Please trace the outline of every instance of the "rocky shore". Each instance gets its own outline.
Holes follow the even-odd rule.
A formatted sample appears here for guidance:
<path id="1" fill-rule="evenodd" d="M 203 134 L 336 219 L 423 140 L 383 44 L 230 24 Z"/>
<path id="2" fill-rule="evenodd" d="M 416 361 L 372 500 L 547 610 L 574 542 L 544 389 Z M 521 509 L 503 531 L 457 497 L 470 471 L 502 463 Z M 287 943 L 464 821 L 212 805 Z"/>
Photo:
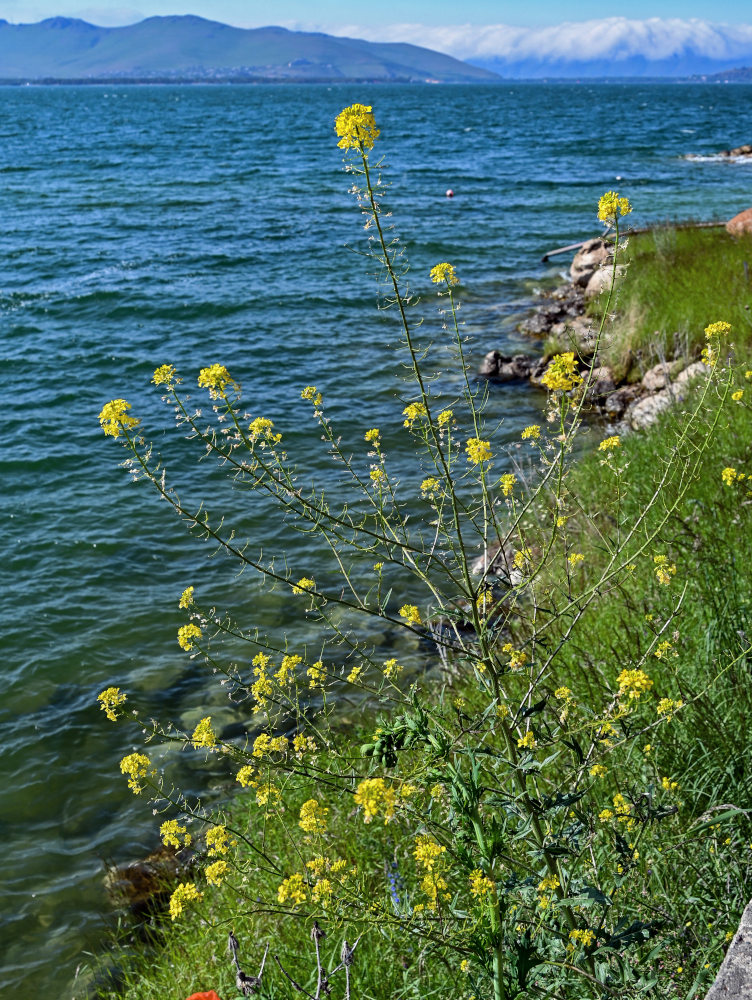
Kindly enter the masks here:
<path id="1" fill-rule="evenodd" d="M 587 312 L 588 303 L 610 285 L 613 264 L 610 244 L 599 238 L 582 244 L 570 266 L 570 281 L 542 295 L 543 303 L 519 324 L 520 331 L 528 336 L 557 344 L 557 349 L 534 355 L 518 354 L 508 356 L 494 349 L 485 355 L 478 372 L 479 376 L 496 383 L 526 380 L 539 387 L 551 355 L 560 351 L 572 350 L 580 360 L 581 375 L 589 380 L 588 399 L 597 414 L 607 425 L 608 433 L 624 434 L 650 426 L 664 410 L 684 397 L 689 382 L 707 370 L 703 363 L 680 355 L 665 359 L 642 372 L 632 369 L 625 379 L 617 379 L 613 371 L 603 363 L 596 349 L 598 324 Z"/>

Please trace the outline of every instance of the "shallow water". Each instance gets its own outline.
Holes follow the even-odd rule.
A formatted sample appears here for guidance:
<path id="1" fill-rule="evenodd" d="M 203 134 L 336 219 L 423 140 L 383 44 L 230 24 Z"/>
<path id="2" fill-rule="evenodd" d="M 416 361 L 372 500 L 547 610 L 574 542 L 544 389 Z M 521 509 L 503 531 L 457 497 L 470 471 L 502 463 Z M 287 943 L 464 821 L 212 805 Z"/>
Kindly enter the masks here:
<path id="1" fill-rule="evenodd" d="M 3 985 L 20 996 L 80 997 L 74 971 L 101 939 L 107 904 L 102 885 L 103 861 L 138 858 L 156 845 L 156 824 L 146 803 L 130 795 L 116 765 L 134 744 L 130 731 L 105 724 L 93 701 L 103 686 L 121 685 L 145 712 L 159 709 L 187 728 L 208 712 L 230 732 L 242 722 L 204 672 L 175 644 L 178 594 L 191 581 L 221 605 L 244 602 L 261 618 L 282 629 L 289 623 L 284 602 L 206 557 L 144 488 L 131 486 L 117 465 L 123 454 L 99 430 L 97 416 L 105 400 L 125 395 L 171 460 L 188 498 L 206 492 L 187 450 L 165 433 L 171 422 L 149 380 L 156 365 L 169 361 L 188 374 L 219 360 L 242 382 L 251 410 L 272 417 L 292 450 L 303 445 L 298 390 L 309 382 L 324 387 L 332 416 L 347 430 L 377 425 L 387 429 L 393 468 L 411 474 L 410 452 L 400 434 L 395 324 L 375 308 L 377 288 L 363 259 L 342 246 L 362 248 L 364 238 L 331 130 L 334 114 L 353 100 L 375 105 L 392 187 L 386 199 L 409 252 L 414 290 L 426 296 L 422 309 L 441 337 L 427 271 L 436 261 L 451 259 L 463 278 L 462 315 L 474 360 L 491 348 L 525 349 L 513 326 L 537 285 L 568 266 L 568 256 L 540 265 L 543 252 L 598 233 L 593 209 L 601 192 L 615 186 L 635 203 L 634 224 L 671 218 L 727 218 L 750 205 L 748 165 L 715 161 L 710 154 L 748 140 L 749 87 L 689 85 L 502 84 L 476 87 L 250 86 L 0 88 L 0 179 L 4 198 L 4 250 L 0 266 L 4 439 L 0 462 L 5 510 L 2 570 L 4 657 L 1 679 L 0 830 L 6 858 L 0 876 Z M 504 419 L 501 438 L 512 442 L 539 414 L 541 396 L 525 385 L 492 389 L 491 417 Z M 248 504 L 237 511 L 238 525 L 272 552 L 290 543 L 289 529 Z M 297 537 L 297 556 L 315 576 L 321 557 Z M 178 767 L 190 788 L 193 768 L 186 757 Z"/>

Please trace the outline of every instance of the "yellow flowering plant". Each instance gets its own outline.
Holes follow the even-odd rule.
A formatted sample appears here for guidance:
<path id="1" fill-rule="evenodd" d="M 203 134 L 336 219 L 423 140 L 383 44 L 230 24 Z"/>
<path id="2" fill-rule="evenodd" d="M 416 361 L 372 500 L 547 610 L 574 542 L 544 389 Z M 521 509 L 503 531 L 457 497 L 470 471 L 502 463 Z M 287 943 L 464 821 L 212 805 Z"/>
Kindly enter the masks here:
<path id="1" fill-rule="evenodd" d="M 665 529 L 695 478 L 710 437 L 697 429 L 719 419 L 733 380 L 720 363 L 714 364 L 676 432 L 673 455 L 659 470 L 652 498 L 635 517 L 625 513 L 626 479 L 615 475 L 610 508 L 594 511 L 570 489 L 571 460 L 587 409 L 594 365 L 570 351 L 554 356 L 543 376 L 553 433 L 533 423 L 521 433 L 537 463 L 534 472 L 500 472 L 510 459 L 484 418 L 483 397 L 472 377 L 457 313 L 455 267 L 444 261 L 430 269 L 460 377 L 457 395 L 448 401 L 427 373 L 436 360 L 410 305 L 404 282 L 404 249 L 390 231 L 379 201 L 383 183 L 370 158 L 380 134 L 371 106 L 354 105 L 337 116 L 335 129 L 372 242 L 367 252 L 385 274 L 387 304 L 397 312 L 409 385 L 392 415 L 394 429 L 417 448 L 413 478 L 392 476 L 381 429 L 362 425 L 352 447 L 330 418 L 322 391 L 304 386 L 301 404 L 336 471 L 335 488 L 302 487 L 272 417 L 246 414 L 238 380 L 219 362 L 201 368 L 197 384 L 211 399 L 214 425 L 188 404 L 176 368 L 162 363 L 153 376 L 190 438 L 241 486 L 274 505 L 283 520 L 319 540 L 323 569 L 296 564 L 292 555 L 270 562 L 204 506 L 192 511 L 170 487 L 125 400 L 114 400 L 101 411 L 102 430 L 126 446 L 130 471 L 153 488 L 190 528 L 284 597 L 294 624 L 281 636 L 204 605 L 191 585 L 178 601 L 188 620 L 178 631 L 179 646 L 218 673 L 231 699 L 249 709 L 243 737 L 223 738 L 221 724 L 204 715 L 189 733 L 156 721 L 146 734 L 227 770 L 257 809 L 260 827 L 285 830 L 278 856 L 270 857 L 249 831 L 214 822 L 204 835 L 207 887 L 230 884 L 245 912 L 331 920 L 360 934 L 408 935 L 456 965 L 470 967 L 483 995 L 499 1000 L 520 995 L 531 968 L 547 995 L 599 997 L 637 981 L 633 964 L 618 957 L 645 946 L 653 927 L 638 916 L 635 888 L 643 877 L 635 846 L 678 808 L 642 748 L 647 735 L 674 723 L 687 704 L 669 672 L 659 673 L 681 605 L 681 560 L 669 552 Z M 558 678 L 565 648 L 580 638 L 597 603 L 619 591 L 638 565 L 643 569 L 663 612 L 660 624 L 649 623 L 641 659 L 625 665 L 606 649 L 599 660 L 604 695 L 583 696 Z M 208 814 L 174 791 L 143 754 L 130 754 L 120 765 L 134 793 L 150 787 L 161 804 L 205 822 Z M 632 210 L 627 200 L 609 191 L 600 202 L 598 216 L 614 230 L 613 270 L 594 350 L 596 355 L 616 286 L 620 219 Z M 336 705 L 356 698 L 383 709 L 376 729 L 358 743 L 336 724 Z M 419 643 L 441 664 L 448 682 L 439 693 L 398 662 Z M 173 920 L 204 896 L 195 883 L 180 883 L 169 907 Z M 615 762 L 631 755 L 636 759 L 629 787 L 612 787 Z M 161 824 L 165 844 L 186 845 L 187 827 L 176 819 Z M 98 699 L 109 719 L 118 715 L 126 695 L 112 686 Z M 572 531 L 597 539 L 599 559 L 572 550 Z M 592 450 L 606 454 L 610 473 L 623 449 L 613 434 Z M 717 360 L 726 325 L 715 323 L 707 340 Z M 402 892 L 385 875 L 384 859 L 395 855 Z M 718 474 L 732 486 L 737 472 L 730 466 Z M 335 832 L 346 817 L 348 837 Z"/>

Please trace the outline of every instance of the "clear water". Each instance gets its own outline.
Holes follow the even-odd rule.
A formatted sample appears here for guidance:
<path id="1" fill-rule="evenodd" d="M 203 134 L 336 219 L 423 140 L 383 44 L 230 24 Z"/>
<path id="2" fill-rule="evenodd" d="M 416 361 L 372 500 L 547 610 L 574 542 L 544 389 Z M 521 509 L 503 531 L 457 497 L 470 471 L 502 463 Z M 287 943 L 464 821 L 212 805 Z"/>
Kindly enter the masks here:
<path id="1" fill-rule="evenodd" d="M 156 846 L 156 823 L 144 801 L 132 798 L 116 765 L 135 743 L 133 733 L 107 724 L 93 702 L 101 688 L 117 683 L 148 713 L 151 708 L 189 728 L 208 711 L 229 733 L 243 729 L 205 673 L 176 646 L 177 596 L 188 583 L 283 630 L 287 624 L 284 601 L 256 590 L 250 577 L 235 579 L 182 532 L 167 508 L 116 468 L 122 452 L 99 431 L 97 416 L 105 400 L 126 395 L 159 446 L 167 449 L 188 498 L 208 492 L 184 448 L 163 433 L 171 422 L 149 380 L 156 365 L 169 361 L 188 374 L 219 360 L 241 381 L 254 413 L 271 416 L 292 450 L 303 443 L 299 388 L 312 382 L 325 389 L 332 414 L 346 428 L 385 427 L 394 469 L 413 472 L 402 436 L 393 322 L 375 309 L 377 286 L 345 243 L 362 248 L 364 238 L 330 128 L 336 112 L 355 100 L 375 105 L 392 185 L 387 201 L 408 247 L 415 291 L 427 293 L 425 315 L 437 322 L 426 271 L 439 260 L 453 260 L 464 280 L 462 313 L 474 358 L 495 347 L 511 351 L 526 346 L 513 327 L 536 285 L 569 264 L 566 256 L 541 266 L 542 252 L 597 233 L 593 207 L 602 191 L 614 187 L 633 198 L 636 224 L 671 218 L 727 218 L 750 205 L 751 165 L 681 159 L 749 141 L 749 88 L 698 85 L 501 85 L 484 87 L 0 87 L 0 182 L 4 202 L 0 286 L 3 537 L 0 786 L 2 984 L 17 996 L 80 997 L 74 970 L 100 942 L 107 903 L 102 884 L 103 863 L 141 857 Z M 509 441 L 539 414 L 541 397 L 526 385 L 493 388 L 491 407 Z M 251 506 L 240 507 L 237 525 L 272 551 L 288 546 L 290 530 Z M 315 576 L 321 555 L 296 536 L 296 555 Z M 191 787 L 191 762 L 184 760 L 181 776 Z"/>

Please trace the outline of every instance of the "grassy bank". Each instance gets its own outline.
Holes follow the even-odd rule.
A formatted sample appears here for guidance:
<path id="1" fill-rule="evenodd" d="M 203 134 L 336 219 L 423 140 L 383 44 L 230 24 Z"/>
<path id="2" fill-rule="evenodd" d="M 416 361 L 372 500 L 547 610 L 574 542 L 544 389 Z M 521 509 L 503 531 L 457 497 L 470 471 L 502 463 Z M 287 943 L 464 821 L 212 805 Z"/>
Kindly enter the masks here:
<path id="1" fill-rule="evenodd" d="M 663 358 L 683 353 L 697 358 L 703 345 L 703 330 L 711 316 L 724 316 L 733 327 L 735 342 L 741 350 L 752 344 L 752 236 L 732 237 L 722 228 L 679 228 L 664 226 L 629 238 L 625 261 L 627 265 L 625 277 L 619 285 L 615 308 L 616 318 L 609 331 L 608 344 L 603 352 L 605 363 L 621 377 L 639 378 L 644 370 Z M 592 305 L 594 314 L 599 315 L 605 298 Z"/>
<path id="2" fill-rule="evenodd" d="M 581 855 L 580 840 L 593 857 L 577 858 L 609 894 L 589 889 L 576 898 L 577 934 L 596 902 L 605 914 L 592 921 L 596 949 L 609 952 L 610 970 L 600 971 L 596 960 L 584 996 L 703 998 L 751 892 L 752 831 L 747 805 L 752 790 L 748 736 L 752 719 L 748 648 L 752 639 L 752 533 L 747 482 L 726 474 L 752 466 L 748 381 L 739 400 L 705 401 L 702 388 L 644 435 L 633 435 L 604 451 L 595 444 L 568 474 L 557 496 L 568 513 L 558 536 L 567 589 L 558 593 L 553 577 L 540 583 L 541 615 L 550 614 L 547 603 L 561 602 L 541 640 L 551 671 L 535 686 L 537 705 L 527 699 L 528 676 L 511 668 L 504 672 L 504 703 L 525 706 L 514 721 L 523 737 L 515 745 L 535 752 L 515 757 L 515 767 L 541 776 L 534 779 L 539 799 L 519 824 L 519 809 L 500 787 L 483 789 L 493 808 L 511 817 L 509 843 L 527 836 L 537 814 L 546 821 L 554 811 L 564 833 L 545 844 L 549 856 Z M 431 774 L 407 738 L 393 758 L 374 759 L 371 774 L 398 781 L 404 803 L 391 822 L 364 822 L 363 808 L 348 794 L 329 800 L 326 839 L 297 821 L 302 802 L 322 787 L 299 785 L 285 815 L 259 802 L 259 794 L 240 793 L 228 808 L 226 826 L 239 842 L 228 855 L 229 872 L 218 888 L 205 888 L 204 899 L 173 922 L 165 915 L 151 925 L 153 949 L 123 939 L 122 982 L 117 989 L 101 989 L 100 998 L 184 997 L 214 988 L 224 1000 L 237 995 L 225 946 L 231 928 L 239 940 L 244 971 L 256 975 L 266 945 L 309 993 L 316 989 L 311 932 L 318 918 L 328 935 L 322 942 L 323 963 L 329 969 L 338 962 L 343 938 L 361 935 L 353 968 L 354 998 L 470 998 L 488 996 L 488 928 L 475 916 L 467 883 L 443 884 L 455 924 L 461 928 L 452 950 L 443 938 L 442 905 L 435 905 L 433 923 L 425 923 L 425 873 L 415 861 L 422 820 L 430 815 L 437 830 L 456 823 L 445 773 Z M 685 330 L 686 346 L 691 353 L 704 343 L 703 328 L 720 317 L 735 322 L 734 335 L 741 356 L 750 342 L 744 300 L 682 277 L 685 231 L 632 242 L 633 256 L 618 298 L 619 338 L 611 349 L 623 358 L 645 358 L 646 352 L 667 349 L 667 330 Z M 525 879 L 504 877 L 509 901 L 505 916 L 517 936 L 513 996 L 576 1000 L 557 986 L 552 992 L 535 978 L 545 921 L 551 921 L 540 873 L 531 865 Z M 372 907 L 349 920 L 346 909 L 315 908 L 307 897 L 296 908 L 274 904 L 284 877 L 316 854 L 357 864 L 360 896 Z M 472 739 L 474 731 L 499 733 L 497 714 L 465 661 L 444 680 L 426 681 L 420 693 L 438 729 Z M 588 594 L 588 581 L 601 579 L 621 523 L 637 524 L 649 548 L 591 597 L 586 618 L 577 614 L 582 594 Z M 700 283 L 722 258 L 732 270 L 744 245 L 695 230 L 687 265 Z M 546 507 L 525 507 L 520 532 L 533 551 L 546 549 Z M 531 613 L 505 617 L 505 631 L 496 638 L 526 650 Z M 562 747 L 575 757 L 586 750 L 592 779 L 574 781 Z M 342 773 L 342 758 L 319 752 L 315 767 L 323 782 L 330 771 Z M 363 734 L 349 733 L 354 791 L 359 742 L 373 742 L 370 722 Z M 295 996 L 294 987 L 278 973 L 268 979 L 267 996 Z M 632 918 L 606 930 L 609 908 L 629 900 Z M 633 700 L 617 695 L 625 669 L 641 674 Z M 470 840 L 452 830 L 457 857 L 472 859 Z M 553 927 L 558 955 L 564 952 L 568 931 Z M 627 987 L 619 991 L 613 978 L 621 963 Z M 387 714 L 377 722 L 387 732 L 396 720 Z M 456 773 L 455 789 L 468 787 L 465 774 Z M 656 482 L 668 470 L 655 505 Z M 544 775 L 539 759 L 550 746 Z M 682 435 L 691 420 L 696 436 Z"/>

